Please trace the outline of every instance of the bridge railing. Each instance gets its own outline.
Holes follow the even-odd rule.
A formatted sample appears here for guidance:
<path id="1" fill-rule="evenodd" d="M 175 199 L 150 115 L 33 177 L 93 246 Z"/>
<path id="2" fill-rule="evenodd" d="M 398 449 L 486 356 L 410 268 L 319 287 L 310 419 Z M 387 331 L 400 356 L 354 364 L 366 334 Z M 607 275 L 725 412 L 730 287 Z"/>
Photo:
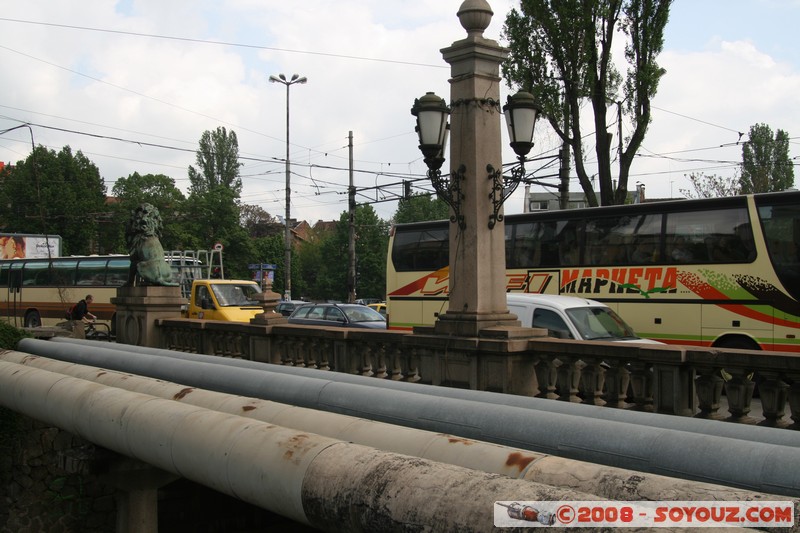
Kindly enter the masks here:
<path id="1" fill-rule="evenodd" d="M 353 374 L 378 378 L 501 392 L 618 408 L 715 419 L 800 430 L 800 356 L 788 353 L 678 346 L 560 340 L 544 336 L 545 330 L 500 327 L 479 338 L 461 338 L 400 332 L 341 328 L 323 328 L 284 324 L 270 326 L 187 319 L 158 319 L 163 344 L 161 348 Z M 752 412 L 756 381 L 761 413 Z M 724 390 L 727 414 L 720 407 Z"/>

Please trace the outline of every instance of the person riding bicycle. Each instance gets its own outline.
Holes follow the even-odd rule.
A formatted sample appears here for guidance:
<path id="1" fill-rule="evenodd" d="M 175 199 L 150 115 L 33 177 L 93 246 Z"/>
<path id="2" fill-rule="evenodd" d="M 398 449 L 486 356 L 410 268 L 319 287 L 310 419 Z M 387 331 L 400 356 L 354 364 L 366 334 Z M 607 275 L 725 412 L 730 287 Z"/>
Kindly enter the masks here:
<path id="1" fill-rule="evenodd" d="M 78 302 L 73 308 L 71 314 L 71 319 L 76 321 L 80 320 L 88 324 L 95 320 L 98 318 L 89 311 L 88 307 L 93 301 L 93 296 L 90 294 Z"/>

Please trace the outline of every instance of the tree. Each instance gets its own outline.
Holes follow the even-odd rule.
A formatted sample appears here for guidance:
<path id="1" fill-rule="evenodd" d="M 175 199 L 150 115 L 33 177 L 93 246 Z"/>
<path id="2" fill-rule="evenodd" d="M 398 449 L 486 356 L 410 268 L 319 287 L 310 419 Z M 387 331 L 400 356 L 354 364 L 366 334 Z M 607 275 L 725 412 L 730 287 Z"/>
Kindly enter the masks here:
<path id="1" fill-rule="evenodd" d="M 279 222 L 277 218 L 272 216 L 260 206 L 247 204 L 240 205 L 240 221 L 242 225 L 251 237 L 260 237 L 270 235 L 274 233 Z"/>
<path id="2" fill-rule="evenodd" d="M 585 161 L 590 158 L 583 146 L 585 122 L 581 112 L 591 108 L 601 205 L 623 204 L 626 198 L 629 173 L 635 154 L 643 142 L 651 117 L 651 101 L 665 72 L 655 61 L 663 46 L 663 31 L 668 20 L 671 0 L 521 0 L 521 12 L 513 8 L 507 16 L 502 34 L 509 42 L 510 54 L 502 68 L 508 84 L 533 94 L 543 107 L 543 114 L 563 142 L 570 146 L 574 155 L 576 171 L 589 205 L 596 206 L 598 202 Z M 631 122 L 632 133 L 629 137 L 617 139 L 618 178 L 617 189 L 613 187 L 612 160 L 612 134 L 607 131 L 609 123 L 609 103 L 616 103 L 618 132 L 622 131 L 621 119 L 626 116 Z M 624 77 L 615 69 L 612 57 L 613 37 L 621 31 L 626 35 L 625 57 L 629 67 Z"/>
<path id="3" fill-rule="evenodd" d="M 298 294 L 318 300 L 336 300 L 345 301 L 347 297 L 347 280 L 349 248 L 349 214 L 346 210 L 341 215 L 334 231 L 319 234 L 311 241 L 303 244 L 296 255 L 299 265 L 300 277 L 305 282 Z M 372 207 L 368 205 L 358 205 L 355 211 L 356 245 L 356 288 L 358 297 L 381 297 L 385 294 L 386 278 L 386 258 L 388 246 L 388 223 L 379 218 Z"/>
<path id="4" fill-rule="evenodd" d="M 97 167 L 79 151 L 74 154 L 68 145 L 57 153 L 40 145 L 36 147 L 28 157 L 3 174 L 3 179 L 0 189 L 0 216 L 5 230 L 10 232 L 58 235 L 62 237 L 62 254 L 86 254 L 110 251 L 105 249 L 97 239 L 101 221 L 107 220 L 106 187 Z"/>
<path id="5" fill-rule="evenodd" d="M 701 172 L 685 175 L 692 185 L 692 189 L 680 189 L 680 191 L 685 197 L 693 199 L 700 198 L 709 198 L 733 196 L 740 194 L 738 179 L 737 177 L 724 178 L 716 175 L 707 175 Z"/>
<path id="6" fill-rule="evenodd" d="M 199 169 L 189 166 L 188 173 L 191 184 L 184 214 L 186 226 L 191 229 L 192 241 L 189 248 L 207 249 L 218 242 L 224 245 L 226 277 L 249 277 L 247 266 L 253 255 L 252 243 L 240 222 L 240 211 L 239 202 L 242 186 L 239 170 L 241 164 L 238 160 L 238 141 L 235 132 L 229 132 L 223 127 L 219 127 L 214 131 L 205 131 L 200 138 L 196 159 Z"/>
<path id="7" fill-rule="evenodd" d="M 149 203 L 155 206 L 160 212 L 164 225 L 161 242 L 165 250 L 179 250 L 187 248 L 186 244 L 190 239 L 184 226 L 182 216 L 184 205 L 186 200 L 182 192 L 177 188 L 173 179 L 163 174 L 150 174 L 140 175 L 137 171 L 127 177 L 119 178 L 111 190 L 116 202 L 113 206 L 114 223 L 110 231 L 115 231 L 120 244 L 124 244 L 124 230 L 125 224 L 134 209 L 143 203 Z"/>
<path id="8" fill-rule="evenodd" d="M 448 219 L 449 215 L 449 208 L 447 204 L 436 196 L 428 194 L 421 193 L 404 198 L 399 201 L 397 210 L 393 218 L 393 223 L 403 223 L 423 221 Z"/>
<path id="9" fill-rule="evenodd" d="M 191 185 L 190 194 L 201 194 L 221 186 L 232 190 L 237 198 L 241 195 L 242 183 L 239 174 L 239 168 L 241 164 L 238 159 L 238 138 L 234 131 L 228 133 L 225 127 L 218 127 L 214 132 L 206 130 L 201 137 L 196 155 L 196 161 L 201 170 L 196 169 L 190 165 L 188 172 Z"/>
<path id="10" fill-rule="evenodd" d="M 749 134 L 749 141 L 745 142 L 742 149 L 742 170 L 740 178 L 740 188 L 742 193 L 776 192 L 791 188 L 794 184 L 793 164 L 789 152 L 789 134 L 779 128 L 774 136 L 771 128 L 764 123 L 751 126 Z"/>

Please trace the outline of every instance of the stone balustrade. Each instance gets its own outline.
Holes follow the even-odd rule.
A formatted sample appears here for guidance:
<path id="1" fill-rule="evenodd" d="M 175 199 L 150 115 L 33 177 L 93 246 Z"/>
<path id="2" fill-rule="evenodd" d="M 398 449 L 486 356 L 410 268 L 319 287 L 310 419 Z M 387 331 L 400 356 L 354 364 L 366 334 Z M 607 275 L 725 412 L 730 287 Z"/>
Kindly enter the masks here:
<path id="1" fill-rule="evenodd" d="M 677 346 L 560 340 L 543 336 L 544 330 L 502 327 L 485 330 L 479 338 L 448 337 L 421 330 L 414 334 L 395 331 L 315 327 L 285 324 L 263 325 L 184 319 L 161 319 L 156 322 L 161 331 L 162 348 L 354 374 L 371 377 L 517 394 L 610 407 L 716 419 L 800 430 L 800 357 L 789 353 Z M 750 412 L 757 380 L 761 413 Z M 721 412 L 720 401 L 724 389 L 728 413 Z"/>

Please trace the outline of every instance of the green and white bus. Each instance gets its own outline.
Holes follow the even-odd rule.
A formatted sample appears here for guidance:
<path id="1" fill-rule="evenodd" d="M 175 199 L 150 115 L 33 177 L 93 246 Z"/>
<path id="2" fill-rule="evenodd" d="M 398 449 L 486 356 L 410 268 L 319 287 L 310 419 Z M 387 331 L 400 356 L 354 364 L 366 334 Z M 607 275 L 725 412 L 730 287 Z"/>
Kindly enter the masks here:
<path id="1" fill-rule="evenodd" d="M 726 347 L 800 352 L 800 191 L 791 191 L 723 198 L 658 202 L 630 205 L 528 213 L 505 216 L 507 292 L 574 295 L 599 300 L 618 312 L 640 336 L 672 344 Z M 387 303 L 390 329 L 411 330 L 414 326 L 434 324 L 437 314 L 446 311 L 449 285 L 449 232 L 454 227 L 448 220 L 398 225 L 392 229 L 387 264 Z"/>

